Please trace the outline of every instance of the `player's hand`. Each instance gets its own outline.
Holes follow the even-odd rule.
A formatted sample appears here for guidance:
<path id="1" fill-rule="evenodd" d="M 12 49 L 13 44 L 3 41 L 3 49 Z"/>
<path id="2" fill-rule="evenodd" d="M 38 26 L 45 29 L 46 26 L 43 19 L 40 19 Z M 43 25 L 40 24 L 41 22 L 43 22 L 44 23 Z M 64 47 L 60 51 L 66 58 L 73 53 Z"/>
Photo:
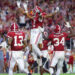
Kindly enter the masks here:
<path id="1" fill-rule="evenodd" d="M 23 6 L 25 10 L 25 13 L 28 13 L 27 4 L 25 3 L 23 3 Z"/>
<path id="2" fill-rule="evenodd" d="M 20 8 L 21 2 L 19 1 L 17 1 L 17 7 Z"/>
<path id="3" fill-rule="evenodd" d="M 71 26 L 69 22 L 66 22 L 65 26 L 68 28 L 72 27 Z"/>

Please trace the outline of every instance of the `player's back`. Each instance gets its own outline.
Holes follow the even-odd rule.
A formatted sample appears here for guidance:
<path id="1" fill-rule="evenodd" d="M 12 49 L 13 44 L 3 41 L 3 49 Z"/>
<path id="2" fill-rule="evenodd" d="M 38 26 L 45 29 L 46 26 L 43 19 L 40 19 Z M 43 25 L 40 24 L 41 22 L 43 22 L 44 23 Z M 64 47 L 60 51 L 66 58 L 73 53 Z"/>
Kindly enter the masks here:
<path id="1" fill-rule="evenodd" d="M 64 51 L 65 43 L 66 37 L 67 37 L 66 33 L 62 33 L 54 34 L 54 33 L 50 35 L 49 38 L 51 39 L 52 43 L 54 46 L 54 50 L 57 51 Z"/>
<path id="2" fill-rule="evenodd" d="M 10 36 L 12 38 L 11 49 L 13 51 L 19 51 L 23 49 L 23 41 L 25 37 L 25 35 L 23 31 L 15 31 L 17 32 L 11 31 L 13 32 L 7 32 L 9 33 L 7 34 L 9 38 Z"/>

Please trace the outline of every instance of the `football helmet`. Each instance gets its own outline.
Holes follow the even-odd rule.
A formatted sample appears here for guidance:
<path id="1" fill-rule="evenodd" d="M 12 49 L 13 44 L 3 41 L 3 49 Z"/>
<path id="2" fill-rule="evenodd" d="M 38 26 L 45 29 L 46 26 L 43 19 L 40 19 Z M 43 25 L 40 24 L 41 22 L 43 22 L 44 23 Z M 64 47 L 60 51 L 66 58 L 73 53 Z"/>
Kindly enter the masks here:
<path id="1" fill-rule="evenodd" d="M 18 24 L 14 23 L 10 25 L 12 26 L 10 27 L 11 31 L 17 31 L 19 27 Z"/>
<path id="2" fill-rule="evenodd" d="M 33 10 L 34 13 L 42 13 L 44 11 L 38 6 L 36 6 Z"/>
<path id="3" fill-rule="evenodd" d="M 54 31 L 56 33 L 60 33 L 61 31 L 61 26 L 57 25 L 56 24 Z"/>

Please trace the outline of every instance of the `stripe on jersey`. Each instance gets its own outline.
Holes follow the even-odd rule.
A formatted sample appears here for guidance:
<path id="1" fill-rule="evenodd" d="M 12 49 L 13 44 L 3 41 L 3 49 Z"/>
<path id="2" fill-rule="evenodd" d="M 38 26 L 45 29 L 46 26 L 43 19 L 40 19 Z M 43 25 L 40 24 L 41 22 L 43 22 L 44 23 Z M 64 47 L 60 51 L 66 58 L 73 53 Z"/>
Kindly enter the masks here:
<path id="1" fill-rule="evenodd" d="M 37 36 L 35 43 L 36 44 L 37 44 L 40 34 L 40 32 Z"/>

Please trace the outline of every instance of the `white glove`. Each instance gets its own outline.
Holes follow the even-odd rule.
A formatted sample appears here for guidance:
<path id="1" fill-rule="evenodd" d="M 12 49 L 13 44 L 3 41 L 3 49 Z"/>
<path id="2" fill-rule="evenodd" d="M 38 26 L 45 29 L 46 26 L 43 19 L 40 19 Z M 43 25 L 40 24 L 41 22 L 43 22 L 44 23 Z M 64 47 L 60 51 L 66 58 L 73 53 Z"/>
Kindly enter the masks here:
<path id="1" fill-rule="evenodd" d="M 28 13 L 27 4 L 25 3 L 23 3 L 23 6 L 25 10 L 25 13 Z"/>
<path id="2" fill-rule="evenodd" d="M 56 11 L 56 14 L 59 10 L 59 7 L 56 7 L 55 13 Z"/>
<path id="3" fill-rule="evenodd" d="M 17 5 L 19 9 L 20 8 L 21 2 L 19 1 L 17 1 Z"/>
<path id="4" fill-rule="evenodd" d="M 69 22 L 66 22 L 66 25 L 64 25 L 68 28 L 72 27 L 71 26 Z"/>
<path id="5" fill-rule="evenodd" d="M 48 47 L 48 51 L 49 50 L 53 51 L 54 50 L 54 46 L 53 45 L 49 45 Z"/>
<path id="6" fill-rule="evenodd" d="M 44 32 L 44 28 L 43 28 L 39 26 L 38 29 L 42 32 Z"/>

